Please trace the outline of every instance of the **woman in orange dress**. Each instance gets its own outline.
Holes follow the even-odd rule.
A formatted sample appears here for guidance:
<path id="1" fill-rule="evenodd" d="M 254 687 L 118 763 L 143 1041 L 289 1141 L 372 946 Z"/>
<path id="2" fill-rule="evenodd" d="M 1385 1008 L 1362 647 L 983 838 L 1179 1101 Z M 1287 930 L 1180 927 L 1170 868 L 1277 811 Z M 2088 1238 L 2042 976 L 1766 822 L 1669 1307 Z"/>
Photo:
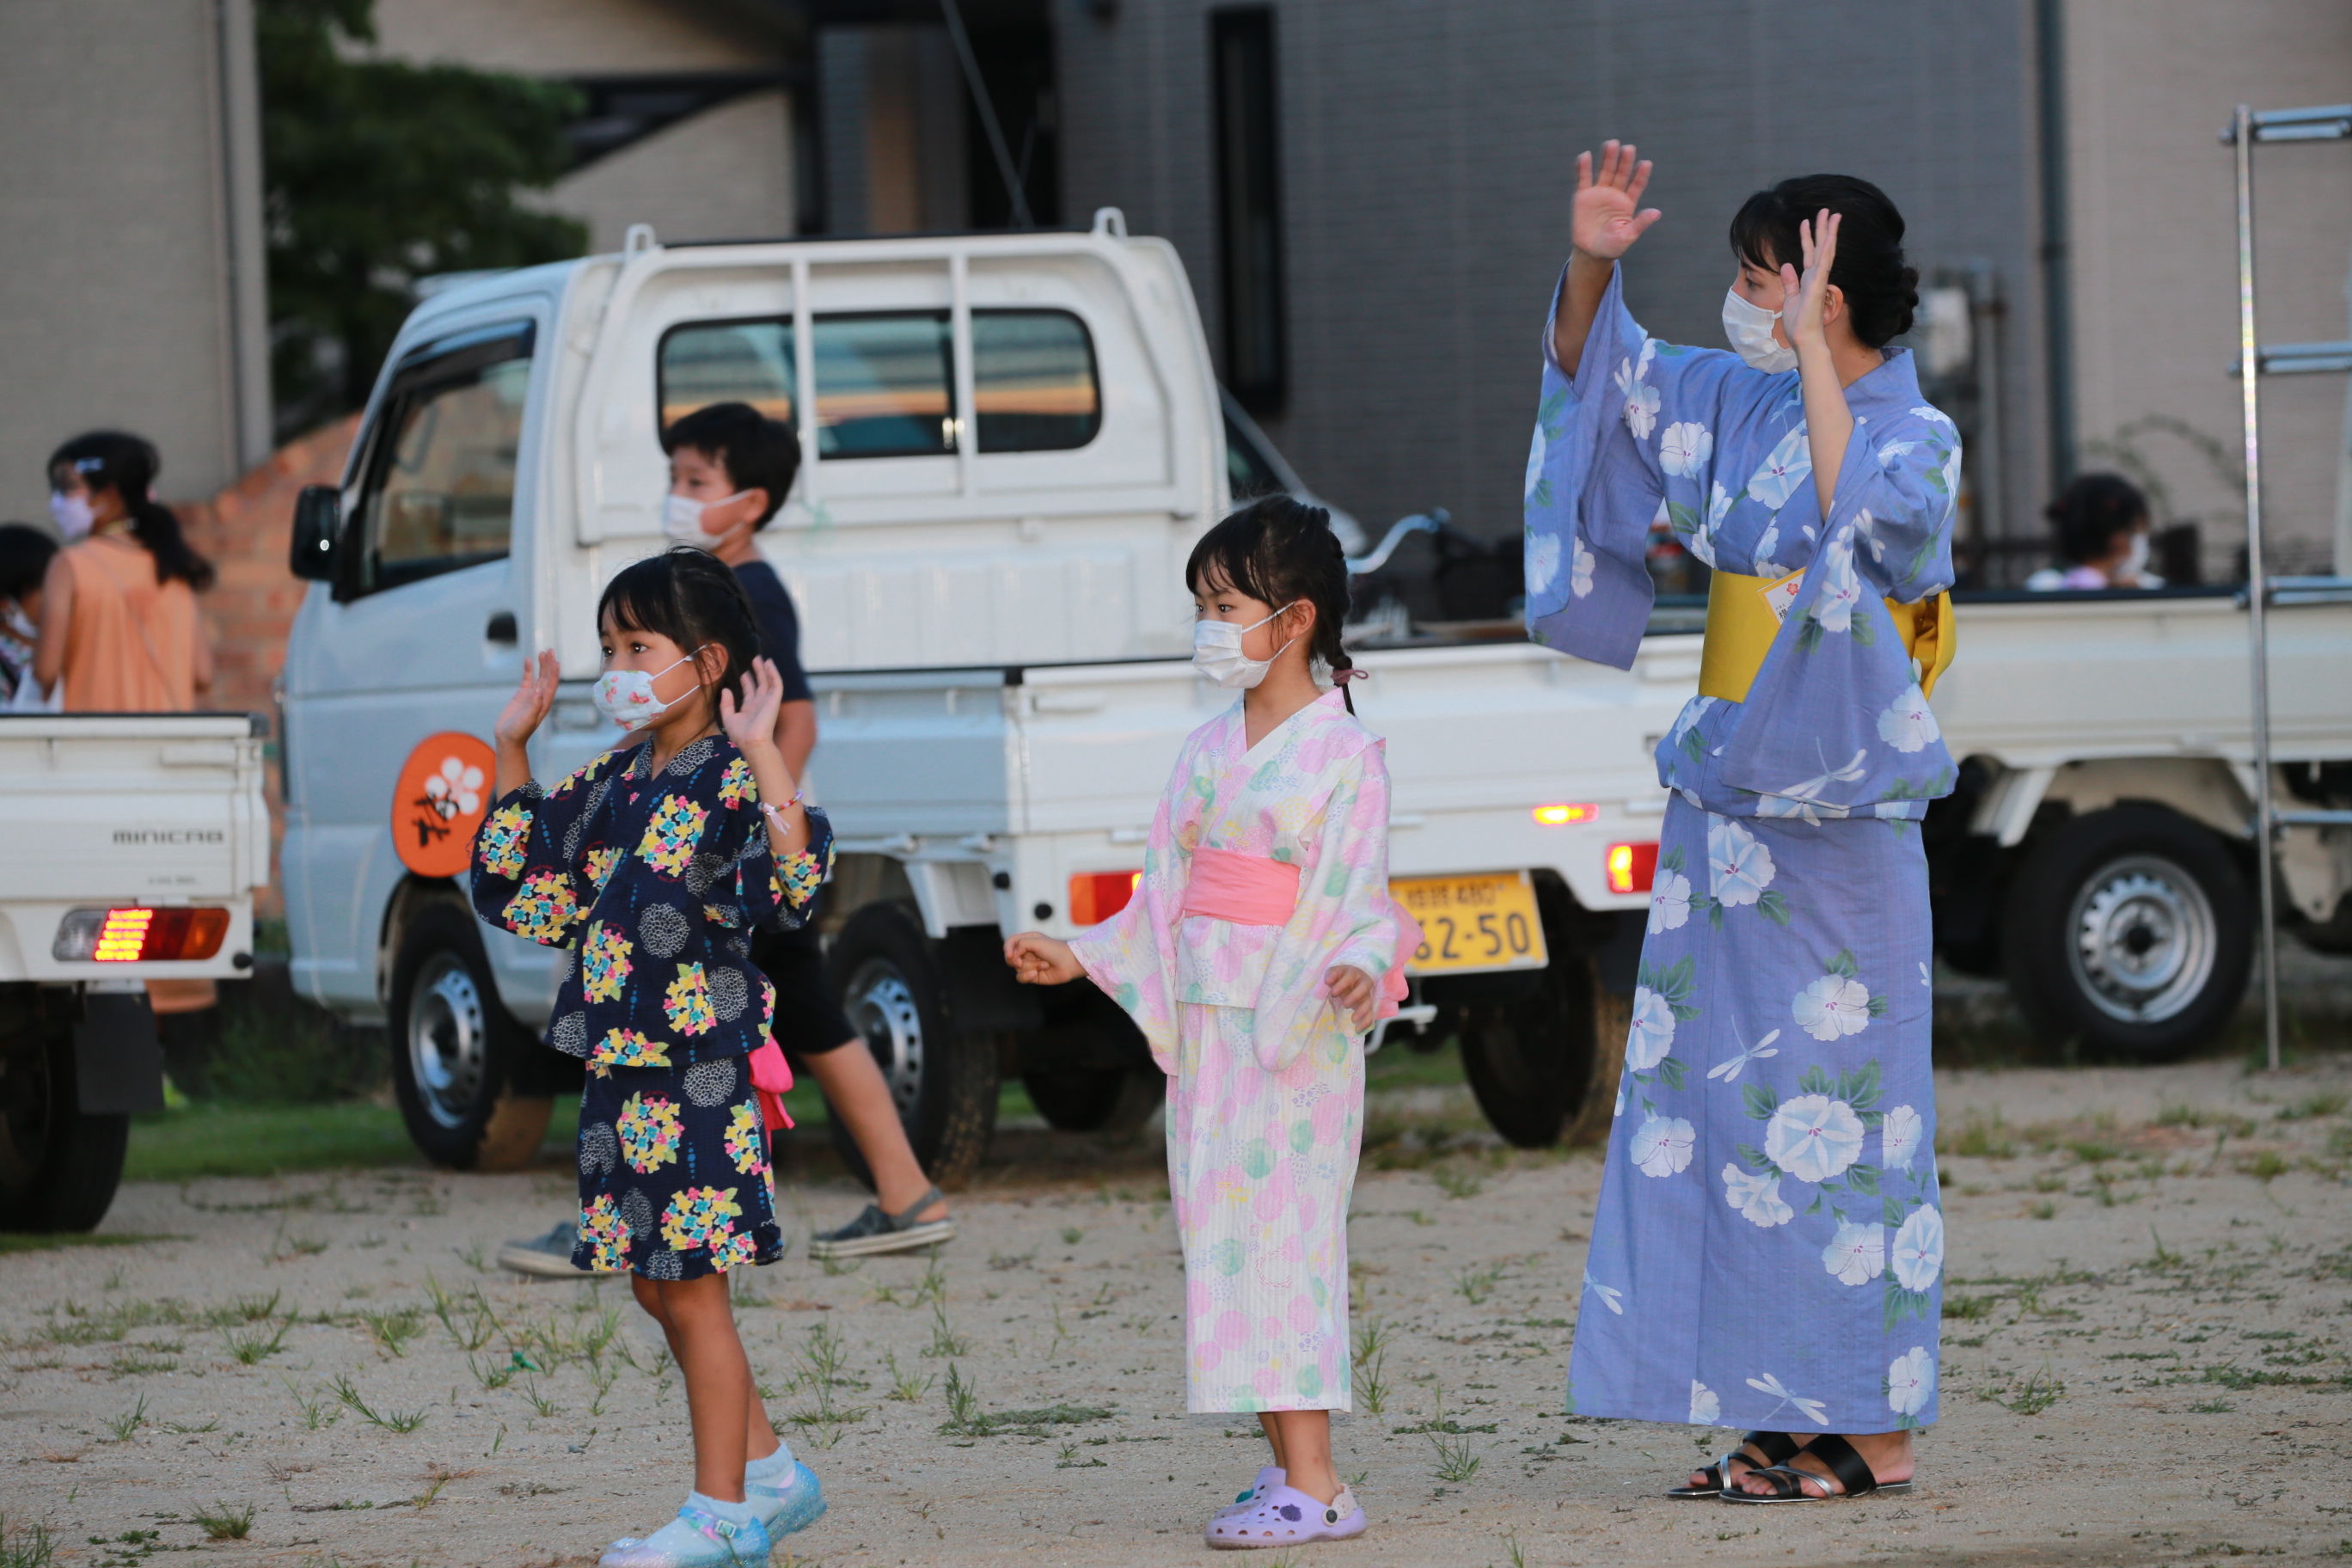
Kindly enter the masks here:
<path id="1" fill-rule="evenodd" d="M 52 517 L 68 542 L 51 561 L 44 577 L 33 676 L 45 693 L 63 680 L 63 711 L 152 712 L 190 710 L 210 691 L 213 677 L 211 655 L 194 598 L 215 579 L 213 566 L 187 544 L 175 516 L 149 493 L 161 463 L 153 447 L 137 436 L 97 431 L 68 441 L 50 458 Z M 208 1011 L 217 1005 L 217 987 L 209 980 L 149 981 L 149 1002 L 159 1017 Z M 179 1025 L 204 1028 L 197 1019 L 184 1019 Z"/>
<path id="2" fill-rule="evenodd" d="M 212 658 L 196 608 L 195 594 L 212 585 L 215 569 L 186 543 L 175 516 L 149 494 L 160 463 L 152 446 L 137 437 L 99 431 L 68 441 L 51 458 L 52 514 L 68 541 L 45 574 L 35 675 L 45 691 L 63 679 L 65 711 L 184 711 L 194 708 L 212 684 Z"/>

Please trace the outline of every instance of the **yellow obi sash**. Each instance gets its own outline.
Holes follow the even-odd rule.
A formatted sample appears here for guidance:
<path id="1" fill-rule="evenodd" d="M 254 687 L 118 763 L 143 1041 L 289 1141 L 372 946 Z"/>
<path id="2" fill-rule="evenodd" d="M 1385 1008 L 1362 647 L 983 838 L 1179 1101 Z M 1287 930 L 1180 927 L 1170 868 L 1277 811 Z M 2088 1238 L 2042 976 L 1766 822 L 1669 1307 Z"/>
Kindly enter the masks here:
<path id="1" fill-rule="evenodd" d="M 1782 621 L 1772 603 L 1792 604 L 1801 572 L 1775 579 L 1717 571 L 1712 574 L 1698 686 L 1699 694 L 1732 702 L 1744 702 Z M 1956 652 L 1956 632 L 1949 595 L 1942 592 L 1933 599 L 1910 605 L 1888 598 L 1885 603 L 1906 652 L 1919 666 L 1922 692 L 1931 697 L 1937 676 L 1951 664 Z"/>

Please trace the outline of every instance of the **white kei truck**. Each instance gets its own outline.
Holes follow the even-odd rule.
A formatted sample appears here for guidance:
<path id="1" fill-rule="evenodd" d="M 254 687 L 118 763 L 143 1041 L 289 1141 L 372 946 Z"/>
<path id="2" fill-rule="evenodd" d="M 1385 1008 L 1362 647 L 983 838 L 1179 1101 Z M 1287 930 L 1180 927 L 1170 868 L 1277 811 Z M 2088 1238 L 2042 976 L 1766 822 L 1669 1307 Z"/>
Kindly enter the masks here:
<path id="1" fill-rule="evenodd" d="M 662 548 L 663 423 L 709 402 L 741 399 L 796 425 L 804 458 L 792 501 L 759 541 L 797 599 L 822 732 L 810 776 L 839 834 L 840 861 L 821 917 L 834 980 L 891 1085 L 919 1154 L 945 1180 L 968 1173 L 989 1142 L 1001 1079 L 1017 1074 L 1045 1120 L 1066 1130 L 1131 1127 L 1164 1089 L 1136 1031 L 1092 986 L 1018 987 L 999 957 L 1003 935 L 1028 927 L 1066 934 L 1121 907 L 1180 738 L 1234 700 L 1192 672 L 1186 553 L 1237 492 L 1296 479 L 1222 397 L 1179 257 L 1106 208 L 1088 231 L 667 246 L 639 228 L 620 254 L 456 281 L 419 303 L 386 361 L 341 487 L 308 491 L 298 507 L 291 563 L 312 584 L 294 626 L 283 681 L 288 830 L 282 856 L 297 991 L 351 1019 L 388 1024 L 398 1098 L 419 1146 L 449 1165 L 494 1168 L 530 1155 L 572 1063 L 537 1047 L 565 956 L 486 928 L 467 907 L 464 842 L 486 805 L 489 727 L 528 653 L 553 649 L 565 684 L 532 755 L 542 778 L 572 769 L 617 740 L 591 703 L 598 591 L 621 565 Z M 1923 827 L 1944 955 L 1961 969 L 2006 974 L 2037 1027 L 2121 1057 L 2165 1058 L 2210 1038 L 2242 994 L 2250 961 L 2251 795 L 2352 805 L 2352 602 L 2318 589 L 2275 615 L 2273 776 L 2252 777 L 2244 612 L 2228 592 L 1980 597 L 1959 609 L 1960 653 L 1936 701 L 1963 774 Z M 1629 672 L 1554 656 L 1507 622 L 1385 629 L 1361 640 L 1359 711 L 1388 741 L 1394 889 L 1429 933 L 1391 1040 L 1458 1041 L 1478 1101 L 1506 1139 L 1531 1146 L 1606 1126 L 1664 805 L 1651 752 L 1696 682 L 1699 616 L 1665 605 Z M 2307 826 L 2281 844 L 2290 918 L 2316 944 L 2352 947 L 2352 831 Z"/>
<path id="2" fill-rule="evenodd" d="M 242 712 L 0 714 L 0 1230 L 90 1230 L 107 1213 L 123 1169 L 131 1113 L 163 1109 L 163 1060 L 144 984 L 150 980 L 242 980 L 253 971 L 253 893 L 268 879 L 270 840 L 262 721 Z"/>

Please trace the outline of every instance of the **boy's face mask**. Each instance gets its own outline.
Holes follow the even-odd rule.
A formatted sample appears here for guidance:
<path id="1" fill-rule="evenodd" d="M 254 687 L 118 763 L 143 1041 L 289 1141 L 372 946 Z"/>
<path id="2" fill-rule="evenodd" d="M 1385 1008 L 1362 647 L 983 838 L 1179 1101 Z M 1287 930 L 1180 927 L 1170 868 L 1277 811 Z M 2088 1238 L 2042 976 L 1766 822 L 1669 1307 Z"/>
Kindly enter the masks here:
<path id="1" fill-rule="evenodd" d="M 652 672 L 632 669 L 604 671 L 593 687 L 593 699 L 598 710 L 626 730 L 639 728 L 656 721 L 675 704 L 672 700 L 659 698 L 654 689 L 656 678 L 692 661 L 698 649 L 660 671 Z"/>
<path id="2" fill-rule="evenodd" d="M 664 498 L 662 523 L 665 536 L 676 542 L 688 543 L 706 550 L 714 549 L 726 529 L 716 534 L 706 531 L 705 515 L 710 510 L 727 507 L 743 500 L 751 492 L 738 492 L 721 500 L 706 502 L 691 497 L 672 493 Z"/>

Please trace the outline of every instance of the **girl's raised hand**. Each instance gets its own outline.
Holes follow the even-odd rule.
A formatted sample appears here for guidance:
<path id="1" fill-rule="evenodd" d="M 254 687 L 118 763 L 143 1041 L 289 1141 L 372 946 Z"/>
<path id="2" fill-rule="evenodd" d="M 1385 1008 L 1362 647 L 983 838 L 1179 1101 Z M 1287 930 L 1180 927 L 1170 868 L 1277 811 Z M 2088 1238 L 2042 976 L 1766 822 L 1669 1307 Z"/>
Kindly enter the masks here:
<path id="1" fill-rule="evenodd" d="M 1578 154 L 1578 186 L 1572 207 L 1572 242 L 1576 250 L 1597 260 L 1612 263 L 1620 258 L 1662 214 L 1655 208 L 1641 209 L 1638 203 L 1653 172 L 1650 161 L 1636 162 L 1634 145 L 1611 141 L 1604 142 L 1597 177 L 1591 152 Z"/>
<path id="2" fill-rule="evenodd" d="M 560 667 L 552 650 L 544 650 L 523 663 L 521 679 L 517 689 L 494 722 L 494 741 L 499 747 L 522 747 L 546 718 L 555 699 L 560 677 Z"/>
<path id="3" fill-rule="evenodd" d="M 779 670 L 770 659 L 756 657 L 742 681 L 743 699 L 739 706 L 733 690 L 722 688 L 719 700 L 720 723 L 727 737 L 740 750 L 751 751 L 759 743 L 772 744 L 776 717 L 784 687 Z"/>
<path id="4" fill-rule="evenodd" d="M 1792 347 L 1804 342 L 1825 342 L 1825 317 L 1829 279 L 1834 258 L 1840 216 L 1823 207 L 1811 222 L 1800 222 L 1804 268 L 1801 278 L 1797 268 L 1783 261 L 1780 271 L 1784 293 L 1783 321 Z"/>
<path id="5" fill-rule="evenodd" d="M 1007 963 L 1015 969 L 1019 983 L 1036 984 L 1059 984 L 1078 979 L 1085 973 L 1068 943 L 1036 931 L 1020 933 L 1005 941 L 1003 951 Z"/>
<path id="6" fill-rule="evenodd" d="M 1349 1012 L 1354 1031 L 1360 1034 L 1369 1030 L 1375 1019 L 1378 997 L 1373 980 L 1360 970 L 1350 965 L 1338 965 L 1329 969 L 1325 975 L 1326 991 L 1335 1004 Z"/>

